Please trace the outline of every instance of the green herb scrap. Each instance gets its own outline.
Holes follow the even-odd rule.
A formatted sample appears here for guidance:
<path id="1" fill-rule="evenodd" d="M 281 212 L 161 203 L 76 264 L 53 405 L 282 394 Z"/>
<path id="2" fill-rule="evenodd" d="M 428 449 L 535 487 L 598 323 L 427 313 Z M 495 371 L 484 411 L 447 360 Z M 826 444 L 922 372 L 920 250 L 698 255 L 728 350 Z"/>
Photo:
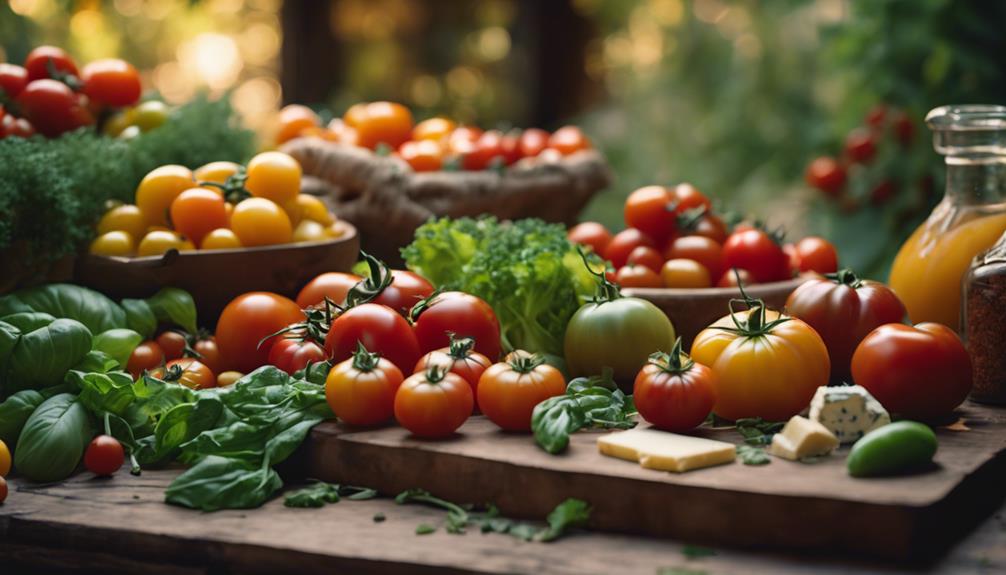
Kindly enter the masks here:
<path id="1" fill-rule="evenodd" d="M 775 422 L 767 421 L 759 417 L 754 418 L 743 418 L 739 419 L 735 422 L 737 430 L 744 438 L 745 442 L 749 445 L 756 446 L 762 446 L 771 444 L 772 437 L 784 427 L 785 422 Z"/>
<path id="2" fill-rule="evenodd" d="M 619 390 L 612 378 L 612 370 L 606 369 L 602 375 L 576 378 L 570 381 L 565 394 L 547 399 L 536 406 L 533 411 L 531 425 L 536 442 L 549 453 L 555 454 L 564 450 L 568 445 L 570 434 L 586 427 L 627 429 L 636 426 L 632 418 L 636 411 L 632 396 L 628 396 Z"/>
<path id="3" fill-rule="evenodd" d="M 323 507 L 326 503 L 338 503 L 343 497 L 350 500 L 362 500 L 371 499 L 377 496 L 376 490 L 354 486 L 333 484 L 319 481 L 308 487 L 293 491 L 287 494 L 284 499 L 284 505 L 288 507 L 313 508 Z"/>
<path id="4" fill-rule="evenodd" d="M 749 445 L 739 445 L 737 448 L 737 454 L 741 461 L 746 465 L 762 465 L 769 464 L 771 461 L 765 450 L 762 448 Z"/>

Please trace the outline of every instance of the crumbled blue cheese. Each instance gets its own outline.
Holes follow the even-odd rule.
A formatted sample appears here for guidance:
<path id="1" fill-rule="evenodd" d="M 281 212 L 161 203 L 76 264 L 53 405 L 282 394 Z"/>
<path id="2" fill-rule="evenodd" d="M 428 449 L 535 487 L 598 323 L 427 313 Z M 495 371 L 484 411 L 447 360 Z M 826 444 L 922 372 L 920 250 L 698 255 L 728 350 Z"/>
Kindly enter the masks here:
<path id="1" fill-rule="evenodd" d="M 881 404 L 863 387 L 858 385 L 841 387 L 820 387 L 812 400 L 809 413 L 809 418 L 822 424 L 836 436 L 842 444 L 853 443 L 869 431 L 892 422 L 890 416 Z"/>

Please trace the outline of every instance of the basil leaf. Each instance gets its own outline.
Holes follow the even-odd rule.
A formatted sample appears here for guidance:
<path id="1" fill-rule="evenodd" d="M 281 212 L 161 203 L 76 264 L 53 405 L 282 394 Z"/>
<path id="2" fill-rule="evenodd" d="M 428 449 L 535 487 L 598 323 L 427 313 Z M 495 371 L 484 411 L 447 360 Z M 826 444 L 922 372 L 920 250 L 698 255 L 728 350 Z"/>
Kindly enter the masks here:
<path id="1" fill-rule="evenodd" d="M 9 371 L 7 375 L 7 387 L 13 390 L 47 387 L 61 383 L 68 370 L 80 361 L 90 351 L 92 342 L 91 332 L 81 323 L 75 320 L 59 318 L 40 328 L 22 334 L 9 359 Z"/>
<path id="2" fill-rule="evenodd" d="M 42 394 L 35 390 L 23 390 L 12 395 L 0 404 L 0 439 L 7 445 L 11 447 L 15 446 L 22 429 L 31 414 L 44 402 L 45 398 Z"/>
<path id="3" fill-rule="evenodd" d="M 339 487 L 338 485 L 322 482 L 318 482 L 313 485 L 287 494 L 284 499 L 284 505 L 288 507 L 309 508 L 319 508 L 328 503 L 336 503 L 340 500 Z"/>
<path id="4" fill-rule="evenodd" d="M 88 373 L 92 372 L 101 373 L 106 373 L 114 370 L 120 367 L 120 363 L 104 352 L 92 349 L 68 372 L 65 380 L 72 377 L 74 372 Z"/>
<path id="5" fill-rule="evenodd" d="M 165 323 L 172 323 L 181 327 L 189 333 L 193 334 L 197 332 L 196 309 L 192 296 L 184 290 L 177 288 L 167 287 L 162 289 L 146 300 L 158 321 Z"/>
<path id="6" fill-rule="evenodd" d="M 157 319 L 149 304 L 145 300 L 139 299 L 124 299 L 119 303 L 126 313 L 126 326 L 131 329 L 140 334 L 143 338 L 148 339 L 152 337 L 157 327 Z"/>
<path id="7" fill-rule="evenodd" d="M 221 509 L 248 508 L 258 507 L 267 501 L 273 493 L 282 487 L 282 481 L 279 476 L 271 467 L 253 464 L 242 460 L 216 456 L 207 456 L 175 479 L 166 490 L 165 499 L 168 503 L 206 511 L 213 511 Z"/>
<path id="8" fill-rule="evenodd" d="M 79 400 L 87 409 L 96 414 L 105 412 L 109 412 L 119 416 L 123 415 L 135 399 L 132 382 L 130 375 L 122 371 L 107 373 L 91 373 L 71 372 L 80 389 Z"/>
<path id="9" fill-rule="evenodd" d="M 192 440 L 205 431 L 213 428 L 223 413 L 223 405 L 217 398 L 200 396 L 195 402 L 177 405 L 168 411 L 158 422 L 154 431 L 157 452 L 166 454 Z"/>
<path id="10" fill-rule="evenodd" d="M 579 408 L 576 398 L 568 395 L 551 397 L 537 405 L 532 412 L 532 429 L 536 442 L 549 453 L 555 454 L 561 452 L 567 447 L 570 434 L 583 427 L 585 420 L 582 412 Z"/>
<path id="11" fill-rule="evenodd" d="M 592 510 L 587 502 L 570 497 L 558 505 L 547 517 L 548 527 L 535 535 L 534 540 L 544 542 L 552 541 L 562 536 L 567 529 L 585 525 L 589 519 Z"/>
<path id="12" fill-rule="evenodd" d="M 128 363 L 129 358 L 133 351 L 143 340 L 143 336 L 131 329 L 119 328 L 102 332 L 93 337 L 92 347 L 94 350 L 101 351 L 107 354 L 117 362 L 124 368 Z"/>
<path id="13" fill-rule="evenodd" d="M 21 330 L 15 326 L 0 319 L 0 366 L 5 366 L 6 366 L 9 358 L 21 335 Z M 2 380 L 4 368 L 0 367 L 0 382 Z"/>
<path id="14" fill-rule="evenodd" d="M 737 448 L 737 455 L 745 465 L 762 465 L 769 464 L 771 461 L 764 449 L 747 445 L 739 445 Z"/>
<path id="15" fill-rule="evenodd" d="M 114 328 L 126 327 L 126 312 L 111 300 L 99 292 L 76 285 L 57 283 L 21 290 L 0 298 L 0 317 L 19 312 L 44 312 L 58 318 L 67 318 L 76 320 L 83 324 L 94 334 Z"/>
<path id="16" fill-rule="evenodd" d="M 4 316 L 0 320 L 17 328 L 21 333 L 30 332 L 46 326 L 56 320 L 57 318 L 49 314 L 41 312 L 22 312 Z"/>
<path id="17" fill-rule="evenodd" d="M 90 419 L 84 407 L 73 394 L 59 394 L 46 400 L 33 412 L 24 425 L 14 451 L 14 464 L 19 473 L 34 481 L 47 482 L 62 480 L 69 476 L 77 466 L 92 436 Z"/>

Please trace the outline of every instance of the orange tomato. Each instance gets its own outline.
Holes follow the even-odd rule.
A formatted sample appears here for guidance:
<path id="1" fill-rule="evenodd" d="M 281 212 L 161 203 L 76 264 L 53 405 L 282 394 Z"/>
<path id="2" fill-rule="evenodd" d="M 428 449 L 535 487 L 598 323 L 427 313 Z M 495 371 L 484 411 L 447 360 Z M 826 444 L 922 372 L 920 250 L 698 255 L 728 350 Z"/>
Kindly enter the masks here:
<path id="1" fill-rule="evenodd" d="M 414 374 L 404 381 L 398 389 L 394 401 L 394 416 L 402 426 L 418 437 L 441 438 L 450 436 L 466 421 L 473 411 L 474 401 L 471 387 L 463 378 L 439 366 L 434 365 L 424 372 Z"/>
<path id="2" fill-rule="evenodd" d="M 664 256 L 667 260 L 678 259 L 684 259 L 693 260 L 705 267 L 711 278 L 720 278 L 723 268 L 722 246 L 714 240 L 704 236 L 697 235 L 676 238 L 665 251 Z"/>
<path id="3" fill-rule="evenodd" d="M 303 220 L 309 220 L 320 223 L 324 226 L 330 225 L 336 220 L 322 200 L 315 196 L 302 193 L 297 195 L 295 199 L 283 205 L 284 209 L 290 217 L 292 225 L 296 226 Z"/>
<path id="4" fill-rule="evenodd" d="M 563 155 L 568 155 L 578 151 L 591 148 L 590 140 L 583 133 L 578 126 L 565 126 L 552 133 L 548 140 L 548 147 L 557 150 Z"/>
<path id="5" fill-rule="evenodd" d="M 265 198 L 282 205 L 295 199 L 300 192 L 300 184 L 302 173 L 301 165 L 291 156 L 282 152 L 270 151 L 258 154 L 248 163 L 245 187 L 253 196 Z"/>
<path id="6" fill-rule="evenodd" d="M 446 139 L 457 127 L 456 123 L 451 120 L 441 117 L 435 117 L 419 122 L 413 129 L 411 139 L 416 141 L 425 140 L 432 140 L 440 142 Z"/>
<path id="7" fill-rule="evenodd" d="M 196 244 L 200 244 L 206 235 L 217 228 L 224 228 L 229 224 L 223 195 L 205 188 L 193 188 L 183 192 L 172 202 L 170 210 L 172 222 L 176 230 Z"/>
<path id="8" fill-rule="evenodd" d="M 147 174 L 141 181 L 135 193 L 136 205 L 143 214 L 147 226 L 166 226 L 169 207 L 176 197 L 184 191 L 193 187 L 195 183 L 192 172 L 186 167 L 178 165 L 166 165 L 157 168 Z"/>
<path id="9" fill-rule="evenodd" d="M 347 111 L 344 121 L 356 130 L 358 145 L 374 150 L 379 144 L 385 144 L 396 150 L 400 145 L 409 139 L 412 133 L 413 123 L 411 112 L 403 105 L 384 101 L 368 103 L 361 113 L 355 106 Z"/>
<path id="10" fill-rule="evenodd" d="M 155 373 L 155 377 L 169 381 L 173 381 L 195 390 L 205 389 L 216 386 L 216 376 L 208 367 L 198 360 L 191 358 L 181 358 L 167 362 L 165 368 L 158 369 Z"/>
<path id="11" fill-rule="evenodd" d="M 279 124 L 279 130 L 276 137 L 276 143 L 281 144 L 297 137 L 307 128 L 317 127 L 320 123 L 320 120 L 316 113 L 306 106 L 296 104 L 292 104 L 284 107 L 280 112 L 278 120 Z"/>
<path id="12" fill-rule="evenodd" d="M 323 303 L 326 297 L 338 305 L 344 303 L 347 294 L 350 289 L 364 278 L 360 276 L 342 272 L 327 272 L 316 277 L 301 289 L 296 300 L 298 305 L 302 308 L 306 308 Z"/>
<path id="13" fill-rule="evenodd" d="M 194 170 L 193 174 L 197 182 L 210 182 L 222 185 L 226 183 L 227 179 L 237 173 L 241 168 L 239 164 L 228 161 L 216 161 L 204 165 Z"/>
<path id="14" fill-rule="evenodd" d="M 293 231 L 290 219 L 286 212 L 275 203 L 265 198 L 248 198 L 237 205 L 231 217 L 231 228 L 244 247 L 287 243 L 291 241 Z"/>
<path id="15" fill-rule="evenodd" d="M 590 247 L 595 253 L 600 255 L 604 253 L 607 246 L 611 241 L 613 236 L 609 230 L 602 224 L 598 222 L 589 221 L 582 222 L 569 229 L 567 236 L 570 242 Z"/>
<path id="16" fill-rule="evenodd" d="M 522 351 L 515 351 L 507 356 L 505 361 L 493 365 L 486 369 L 480 378 L 477 390 L 478 396 L 478 404 L 485 415 L 502 429 L 510 431 L 530 431 L 532 411 L 537 404 L 551 397 L 565 393 L 566 383 L 561 373 L 554 367 L 544 363 L 544 359 L 539 355 L 532 355 Z"/>
<path id="17" fill-rule="evenodd" d="M 432 140 L 406 141 L 399 149 L 398 155 L 404 160 L 417 172 L 422 172 L 437 171 L 441 169 L 443 164 L 443 151 L 442 147 L 438 141 Z"/>
<path id="18" fill-rule="evenodd" d="M 660 276 L 650 268 L 646 266 L 638 264 L 629 264 L 619 269 L 615 277 L 615 281 L 620 287 L 637 288 L 659 288 L 664 286 Z"/>
<path id="19" fill-rule="evenodd" d="M 390 420 L 394 413 L 396 393 L 404 379 L 402 372 L 394 364 L 375 353 L 368 352 L 360 343 L 352 358 L 335 365 L 328 374 L 325 385 L 326 400 L 336 416 L 351 425 L 365 426 L 376 425 Z"/>
<path id="20" fill-rule="evenodd" d="M 673 259 L 666 261 L 661 271 L 661 277 L 664 283 L 664 287 L 673 288 L 707 288 L 712 286 L 709 272 L 701 263 L 688 259 Z"/>

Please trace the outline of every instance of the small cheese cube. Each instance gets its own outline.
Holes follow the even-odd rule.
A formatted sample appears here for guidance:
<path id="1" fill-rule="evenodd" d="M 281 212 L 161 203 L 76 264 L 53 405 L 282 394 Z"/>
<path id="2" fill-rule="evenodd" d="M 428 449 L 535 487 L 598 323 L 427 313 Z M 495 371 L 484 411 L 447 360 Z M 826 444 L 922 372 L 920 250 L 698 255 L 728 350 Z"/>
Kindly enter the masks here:
<path id="1" fill-rule="evenodd" d="M 827 454 L 839 446 L 839 441 L 826 427 L 819 423 L 800 416 L 793 416 L 779 433 L 774 434 L 769 453 L 775 456 L 791 460 L 795 460 Z"/>
<path id="2" fill-rule="evenodd" d="M 642 467 L 666 471 L 681 472 L 731 462 L 736 458 L 736 449 L 734 444 L 697 437 L 675 434 L 650 428 L 636 428 L 631 430 L 613 433 L 600 437 L 597 443 L 600 452 L 605 455 L 638 462 Z"/>
<path id="3" fill-rule="evenodd" d="M 819 387 L 810 405 L 809 418 L 822 424 L 834 434 L 842 444 L 853 443 L 870 431 L 891 422 L 890 416 L 881 404 L 863 387 L 858 385 L 841 387 Z"/>

